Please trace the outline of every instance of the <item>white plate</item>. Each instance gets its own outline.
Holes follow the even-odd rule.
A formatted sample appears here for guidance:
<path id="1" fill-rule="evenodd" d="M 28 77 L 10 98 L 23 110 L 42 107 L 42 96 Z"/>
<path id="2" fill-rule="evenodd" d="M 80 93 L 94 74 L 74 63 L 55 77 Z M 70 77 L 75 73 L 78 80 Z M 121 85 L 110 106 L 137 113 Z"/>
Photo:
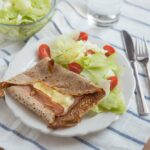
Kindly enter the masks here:
<path id="1" fill-rule="evenodd" d="M 7 95 L 6 96 L 6 102 L 8 106 L 17 117 L 25 124 L 30 127 L 41 131 L 41 132 L 58 136 L 68 137 L 71 136 L 83 135 L 100 130 L 101 130 L 109 126 L 111 123 L 119 118 L 119 116 L 115 114 L 111 113 L 102 113 L 97 115 L 93 117 L 84 117 L 80 123 L 74 127 L 69 128 L 65 129 L 54 130 L 47 128 L 45 123 L 41 120 L 33 113 Z M 34 64 L 36 63 L 37 59 L 37 54 L 36 56 L 38 46 L 42 43 L 46 43 L 49 44 L 52 39 L 53 38 L 48 38 L 39 41 L 33 44 L 28 44 L 24 47 L 22 51 L 19 52 L 15 57 L 11 63 L 5 75 L 4 76 L 4 80 L 6 80 L 24 71 L 28 68 L 29 68 Z M 123 72 L 121 76 L 122 91 L 124 96 L 126 105 L 128 106 L 131 97 L 134 91 L 135 87 L 135 82 L 132 71 L 130 65 L 125 57 L 118 52 L 117 62 L 118 60 L 118 62 L 122 67 Z M 101 45 L 105 44 L 101 41 Z M 95 43 L 97 42 L 95 41 L 91 41 Z M 100 40 L 99 43 L 100 45 Z"/>

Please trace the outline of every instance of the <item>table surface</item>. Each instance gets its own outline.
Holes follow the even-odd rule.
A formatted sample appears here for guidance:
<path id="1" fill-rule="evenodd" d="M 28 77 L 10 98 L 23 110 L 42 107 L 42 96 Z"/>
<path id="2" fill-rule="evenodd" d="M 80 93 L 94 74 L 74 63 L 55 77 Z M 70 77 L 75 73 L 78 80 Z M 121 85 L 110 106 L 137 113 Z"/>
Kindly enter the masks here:
<path id="1" fill-rule="evenodd" d="M 29 150 L 58 150 L 56 149 L 65 150 L 72 150 L 76 149 L 81 150 L 83 149 L 88 150 L 142 150 L 144 145 L 148 140 L 150 136 L 150 116 L 140 117 L 137 112 L 136 104 L 135 100 L 135 96 L 133 95 L 129 108 L 127 109 L 127 113 L 122 116 L 119 120 L 103 131 L 81 137 L 61 138 L 43 134 L 38 131 L 31 129 L 23 124 L 21 122 L 18 118 L 16 118 L 6 105 L 5 101 L 1 101 L 0 108 L 0 145 L 4 148 L 10 150 L 20 150 L 20 146 L 22 150 Z M 115 47 L 117 51 L 120 51 L 124 55 L 125 55 L 123 43 L 122 43 L 120 31 L 123 29 L 127 30 L 131 35 L 133 39 L 138 36 L 139 37 L 146 36 L 148 40 L 148 45 L 150 42 L 150 1 L 146 0 L 125 0 L 123 6 L 122 11 L 119 22 L 113 26 L 109 28 L 102 28 L 90 25 L 86 17 L 87 6 L 86 8 L 87 0 L 73 0 L 65 1 L 67 0 L 62 0 L 58 3 L 54 17 L 52 18 L 52 22 L 50 22 L 39 32 L 30 39 L 27 43 L 33 43 L 45 37 L 50 36 L 55 36 L 61 33 L 69 33 L 75 30 L 85 31 L 89 34 L 89 38 L 97 40 L 103 40 L 109 43 Z M 22 41 L 23 42 L 12 42 L 4 40 L 0 45 L 0 77 L 1 79 L 7 69 L 10 62 L 18 51 L 21 50 L 26 43 Z M 147 84 L 147 77 L 143 68 L 139 66 L 138 70 L 140 79 L 143 89 L 146 101 L 150 109 L 150 95 Z M 144 150 L 149 150 L 150 144 L 146 144 Z"/>

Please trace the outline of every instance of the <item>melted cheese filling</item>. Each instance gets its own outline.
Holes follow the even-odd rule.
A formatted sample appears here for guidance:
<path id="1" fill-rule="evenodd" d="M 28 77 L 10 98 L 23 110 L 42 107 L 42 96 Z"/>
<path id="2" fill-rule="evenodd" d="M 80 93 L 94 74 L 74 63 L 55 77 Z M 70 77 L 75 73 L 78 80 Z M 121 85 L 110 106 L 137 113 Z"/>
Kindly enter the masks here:
<path id="1" fill-rule="evenodd" d="M 37 82 L 34 84 L 34 88 L 35 88 L 41 91 L 48 96 L 51 97 L 52 101 L 57 103 L 61 105 L 64 109 L 65 113 L 67 111 L 70 106 L 74 103 L 74 99 L 73 97 L 69 95 L 65 95 L 52 88 L 48 86 L 42 82 Z"/>

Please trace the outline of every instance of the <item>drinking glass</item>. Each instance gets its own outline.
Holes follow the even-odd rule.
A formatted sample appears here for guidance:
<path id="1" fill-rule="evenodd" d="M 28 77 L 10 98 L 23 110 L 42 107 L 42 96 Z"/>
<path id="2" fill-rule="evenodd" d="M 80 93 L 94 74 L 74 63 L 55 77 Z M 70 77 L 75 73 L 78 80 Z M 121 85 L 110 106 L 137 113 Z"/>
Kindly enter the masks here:
<path id="1" fill-rule="evenodd" d="M 91 21 L 97 25 L 100 26 L 109 26 L 118 21 L 119 19 L 120 12 L 122 4 L 123 4 L 123 0 L 87 0 L 88 4 L 87 2 L 88 8 L 88 17 L 89 21 Z"/>

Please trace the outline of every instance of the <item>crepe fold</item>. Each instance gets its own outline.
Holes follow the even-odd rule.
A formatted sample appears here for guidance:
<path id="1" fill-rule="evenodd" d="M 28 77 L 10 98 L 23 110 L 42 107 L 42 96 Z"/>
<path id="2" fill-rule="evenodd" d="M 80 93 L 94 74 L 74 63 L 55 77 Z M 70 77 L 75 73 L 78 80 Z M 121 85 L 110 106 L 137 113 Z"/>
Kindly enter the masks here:
<path id="1" fill-rule="evenodd" d="M 87 112 L 103 98 L 105 94 L 104 90 L 94 85 L 79 75 L 72 72 L 66 69 L 55 63 L 49 58 L 45 58 L 39 62 L 34 66 L 30 69 L 6 81 L 0 83 L 0 92 L 4 91 L 10 95 L 14 100 L 16 100 L 35 113 L 39 116 L 44 120 L 45 120 L 49 127 L 55 129 L 59 128 L 70 127 L 76 125 Z M 67 111 L 64 111 L 63 107 L 58 103 L 53 101 L 52 97 L 47 95 L 38 89 L 34 88 L 34 84 L 38 82 L 42 82 L 49 87 L 54 89 L 64 95 L 69 95 L 73 97 L 74 101 Z"/>

